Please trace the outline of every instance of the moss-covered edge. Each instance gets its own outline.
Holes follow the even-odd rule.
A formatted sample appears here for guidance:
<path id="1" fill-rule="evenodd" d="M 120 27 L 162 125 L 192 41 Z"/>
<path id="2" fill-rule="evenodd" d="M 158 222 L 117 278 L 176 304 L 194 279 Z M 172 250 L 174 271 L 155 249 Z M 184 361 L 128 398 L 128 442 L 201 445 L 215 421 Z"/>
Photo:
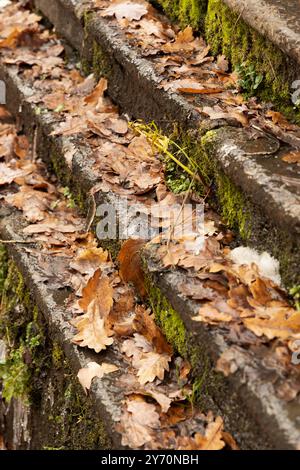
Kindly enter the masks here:
<path id="1" fill-rule="evenodd" d="M 147 261 L 144 258 L 143 263 L 145 278 L 145 284 L 148 296 L 148 300 L 155 315 L 156 322 L 161 328 L 165 335 L 168 342 L 173 346 L 175 350 L 180 356 L 189 361 L 192 367 L 193 381 L 193 386 L 192 401 L 200 405 L 203 410 L 207 409 L 212 405 L 211 398 L 220 392 L 224 381 L 222 376 L 218 373 L 215 370 L 205 346 L 196 342 L 192 333 L 188 331 L 180 314 L 174 309 L 169 301 L 159 288 L 157 287 L 155 279 L 148 269 Z"/>
<path id="2" fill-rule="evenodd" d="M 174 21 L 178 20 L 182 26 L 191 25 L 194 29 L 198 29 L 202 30 L 204 27 L 204 20 L 207 7 L 208 0 L 153 0 L 152 2 L 155 6 L 159 6 L 163 8 L 167 15 Z"/>
<path id="3" fill-rule="evenodd" d="M 29 432 L 32 428 L 31 445 L 36 449 L 101 449 L 110 448 L 111 444 L 105 430 L 105 426 L 95 414 L 93 407 L 88 397 L 84 393 L 66 358 L 61 346 L 56 341 L 49 337 L 44 319 L 34 302 L 20 272 L 12 259 L 8 256 L 6 248 L 0 244 L 0 337 L 7 344 L 7 353 L 5 363 L 0 363 L 0 371 L 1 395 L 7 406 L 11 402 L 13 407 L 15 400 L 19 400 L 30 409 Z M 21 448 L 26 443 L 20 443 Z M 8 429 L 11 424 L 7 423 Z"/>
<path id="4" fill-rule="evenodd" d="M 249 96 L 254 95 L 266 102 L 272 102 L 278 110 L 282 111 L 287 117 L 300 123 L 300 108 L 294 106 L 291 100 L 291 84 L 296 79 L 295 72 L 297 68 L 296 63 L 290 59 L 276 46 L 272 42 L 265 38 L 250 26 L 246 24 L 238 13 L 234 12 L 221 0 L 175 0 L 154 0 L 154 3 L 159 3 L 170 18 L 179 21 L 182 27 L 189 25 L 204 35 L 211 48 L 212 55 L 224 54 L 229 60 L 233 68 L 239 67 L 241 75 L 241 85 L 244 92 Z"/>

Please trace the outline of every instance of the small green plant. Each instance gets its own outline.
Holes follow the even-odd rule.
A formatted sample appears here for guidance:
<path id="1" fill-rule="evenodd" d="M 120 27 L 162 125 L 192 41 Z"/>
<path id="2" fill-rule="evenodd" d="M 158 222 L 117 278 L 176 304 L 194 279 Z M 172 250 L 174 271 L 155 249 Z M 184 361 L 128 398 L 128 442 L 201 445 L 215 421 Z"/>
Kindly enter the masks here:
<path id="1" fill-rule="evenodd" d="M 254 96 L 257 90 L 261 84 L 264 78 L 262 74 L 257 72 L 252 64 L 248 65 L 244 62 L 236 68 L 236 72 L 238 73 L 239 77 L 238 84 L 247 97 Z"/>
<path id="2" fill-rule="evenodd" d="M 76 206 L 76 204 L 72 193 L 69 187 L 66 187 L 62 188 L 62 193 L 67 200 L 68 200 L 67 205 L 68 208 L 74 209 Z"/>
<path id="3" fill-rule="evenodd" d="M 2 396 L 8 404 L 13 397 L 19 397 L 26 400 L 28 390 L 30 387 L 32 368 L 36 368 L 38 365 L 35 355 L 37 348 L 40 346 L 42 337 L 40 333 L 36 332 L 36 326 L 34 322 L 32 322 L 27 325 L 25 336 L 25 338 L 20 340 L 19 347 L 11 350 L 5 362 L 0 364 L 0 378 L 2 382 Z"/>
<path id="4" fill-rule="evenodd" d="M 295 306 L 298 311 L 300 311 L 300 285 L 297 285 L 290 289 L 289 294 L 292 296 L 295 303 Z"/>
<path id="5" fill-rule="evenodd" d="M 165 159 L 166 166 L 167 182 L 171 190 L 177 193 L 188 190 L 191 186 L 191 182 L 194 181 L 199 184 L 207 190 L 208 189 L 205 181 L 199 173 L 199 169 L 197 163 L 186 151 L 187 150 L 176 143 L 176 142 L 165 135 L 159 130 L 155 123 L 146 124 L 140 121 L 130 123 L 131 127 L 137 134 L 145 136 L 152 146 L 154 150 L 158 151 Z M 183 169 L 184 174 L 181 173 Z"/>

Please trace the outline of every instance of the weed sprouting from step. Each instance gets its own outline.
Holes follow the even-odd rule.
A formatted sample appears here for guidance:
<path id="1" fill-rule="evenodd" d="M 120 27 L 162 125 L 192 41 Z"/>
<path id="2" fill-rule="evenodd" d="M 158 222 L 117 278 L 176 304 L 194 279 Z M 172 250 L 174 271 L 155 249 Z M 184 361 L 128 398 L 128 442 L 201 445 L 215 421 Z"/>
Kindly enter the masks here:
<path id="1" fill-rule="evenodd" d="M 293 298 L 295 305 L 296 308 L 299 312 L 300 310 L 300 285 L 296 285 L 290 289 L 289 293 Z"/>
<path id="2" fill-rule="evenodd" d="M 186 151 L 186 150 L 169 137 L 162 133 L 154 122 L 147 124 L 141 121 L 130 123 L 131 128 L 138 134 L 145 136 L 155 150 L 158 150 L 165 157 L 168 171 L 169 169 L 169 174 L 177 173 L 176 178 L 168 178 L 168 182 L 173 192 L 177 193 L 185 191 L 190 187 L 192 179 L 199 183 L 207 192 L 208 188 L 203 177 L 199 173 L 199 168 L 196 162 Z M 180 174 L 179 179 L 177 171 L 178 169 L 183 170 L 185 174 Z"/>
<path id="3" fill-rule="evenodd" d="M 247 98 L 254 96 L 263 81 L 263 74 L 257 72 L 252 64 L 248 66 L 245 62 L 235 68 L 239 76 L 238 85 L 239 85 Z"/>

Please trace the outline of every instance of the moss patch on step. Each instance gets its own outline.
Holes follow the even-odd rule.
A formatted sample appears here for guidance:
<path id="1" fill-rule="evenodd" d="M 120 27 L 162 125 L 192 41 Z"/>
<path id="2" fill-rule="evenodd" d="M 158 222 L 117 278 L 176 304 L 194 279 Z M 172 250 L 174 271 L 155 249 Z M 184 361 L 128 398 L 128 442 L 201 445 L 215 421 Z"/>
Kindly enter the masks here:
<path id="1" fill-rule="evenodd" d="M 46 358 L 42 357 L 41 352 L 45 346 L 45 342 L 42 324 L 38 310 L 31 300 L 29 292 L 24 283 L 23 277 L 11 260 L 7 260 L 6 275 L 1 294 L 0 327 L 0 334 L 1 338 L 5 339 L 9 349 L 8 356 L 5 363 L 0 365 L 0 378 L 2 382 L 2 395 L 8 404 L 12 398 L 20 398 L 24 401 L 29 400 L 30 391 L 33 385 L 33 377 L 38 376 L 45 365 Z"/>
<path id="2" fill-rule="evenodd" d="M 152 3 L 156 5 L 161 6 L 169 17 L 173 20 L 179 20 L 182 27 L 189 25 L 198 30 L 203 28 L 204 24 L 204 20 L 207 7 L 208 0 L 153 0 Z"/>
<path id="3" fill-rule="evenodd" d="M 82 54 L 81 70 L 85 75 L 89 75 L 90 73 L 94 73 L 97 80 L 98 80 L 102 77 L 109 78 L 112 70 L 111 59 L 101 46 L 97 41 L 93 39 L 93 34 L 94 33 L 90 34 L 90 30 L 92 23 L 98 21 L 94 18 L 94 14 L 91 12 L 86 12 L 83 18 L 85 35 L 84 50 Z"/>
<path id="4" fill-rule="evenodd" d="M 224 54 L 230 62 L 233 68 L 237 68 L 240 75 L 240 87 L 247 97 L 256 96 L 266 102 L 271 102 L 290 119 L 300 124 L 300 108 L 291 102 L 291 83 L 299 77 L 295 77 L 296 64 L 290 59 L 276 46 L 270 41 L 262 36 L 254 29 L 246 24 L 238 13 L 233 12 L 222 0 L 178 0 L 174 2 L 170 0 L 156 0 L 172 20 L 177 20 L 183 28 L 189 24 L 197 31 L 204 34 L 213 55 Z"/>
<path id="5" fill-rule="evenodd" d="M 198 146 L 194 149 L 197 155 L 197 161 L 199 165 L 199 171 L 204 171 L 205 177 L 209 176 L 210 181 L 213 181 L 214 191 L 216 199 L 214 202 L 212 199 L 212 205 L 215 205 L 229 227 L 237 231 L 243 241 L 247 242 L 251 237 L 252 228 L 251 225 L 251 205 L 241 189 L 236 186 L 224 173 L 219 167 L 214 157 L 215 149 L 215 144 L 217 136 L 217 131 L 208 131 L 201 139 Z"/>
<path id="6" fill-rule="evenodd" d="M 254 72 L 252 75 L 254 83 L 261 74 L 261 82 L 258 87 L 253 89 L 252 78 L 247 86 L 246 80 L 241 80 L 245 93 L 250 96 L 255 95 L 267 102 L 272 102 L 277 108 L 282 110 L 291 118 L 296 118 L 300 121 L 300 110 L 296 108 L 291 101 L 290 86 L 295 77 L 293 67 L 286 56 L 280 49 L 249 26 L 241 19 L 239 15 L 226 6 L 222 0 L 209 0 L 207 13 L 205 21 L 205 29 L 207 42 L 211 45 L 211 50 L 214 55 L 222 53 L 230 60 L 233 67 L 242 66 L 246 72 L 251 68 Z"/>
<path id="7" fill-rule="evenodd" d="M 156 322 L 161 328 L 166 337 L 167 341 L 172 345 L 177 353 L 191 363 L 193 376 L 193 393 L 192 398 L 194 402 L 199 404 L 204 410 L 207 406 L 211 406 L 211 402 L 210 397 L 219 392 L 222 386 L 221 375 L 215 372 L 208 354 L 204 345 L 197 344 L 192 333 L 188 331 L 180 314 L 174 309 L 169 301 L 163 294 L 160 288 L 156 286 L 156 281 L 148 270 L 146 262 L 144 261 L 146 287 L 151 307 L 155 315 Z"/>

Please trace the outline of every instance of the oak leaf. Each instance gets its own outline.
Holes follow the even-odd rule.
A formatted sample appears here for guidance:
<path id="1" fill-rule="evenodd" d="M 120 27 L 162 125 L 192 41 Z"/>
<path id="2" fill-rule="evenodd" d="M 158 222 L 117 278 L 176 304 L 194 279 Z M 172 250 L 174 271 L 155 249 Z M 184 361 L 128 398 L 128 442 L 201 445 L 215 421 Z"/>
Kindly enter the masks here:
<path id="1" fill-rule="evenodd" d="M 112 5 L 105 10 L 101 14 L 102 17 L 115 16 L 119 20 L 125 18 L 130 21 L 135 20 L 139 20 L 148 13 L 146 6 L 136 2 L 127 0 L 122 1 Z"/>
<path id="2" fill-rule="evenodd" d="M 152 344 L 154 348 L 159 354 L 164 353 L 171 355 L 173 354 L 172 348 L 167 342 L 159 327 L 157 326 L 153 317 L 150 310 L 138 304 L 135 309 L 135 313 L 134 326 L 137 332 L 142 335 Z"/>
<path id="3" fill-rule="evenodd" d="M 105 349 L 113 343 L 113 339 L 111 337 L 114 333 L 105 326 L 105 320 L 99 316 L 99 310 L 95 306 L 95 301 L 92 301 L 88 309 L 88 313 L 80 316 L 71 321 L 71 324 L 75 326 L 78 330 L 78 332 L 74 337 L 72 341 L 81 347 L 87 347 L 91 349 L 94 349 L 97 353 Z"/>
<path id="4" fill-rule="evenodd" d="M 153 430 L 159 428 L 160 424 L 159 419 L 159 415 L 156 411 L 155 405 L 147 403 L 138 396 L 136 400 L 126 400 L 126 406 L 121 418 L 120 424 L 117 425 L 117 429 L 122 435 L 122 444 L 130 447 L 134 449 L 142 447 L 145 444 L 153 439 Z"/>
<path id="5" fill-rule="evenodd" d="M 118 258 L 120 265 L 120 275 L 123 281 L 128 283 L 132 283 L 138 291 L 141 297 L 145 297 L 146 291 L 144 280 L 144 273 L 142 267 L 141 255 L 140 252 L 145 243 L 145 240 L 136 240 L 130 239 L 124 243 L 120 251 Z"/>
<path id="6" fill-rule="evenodd" d="M 164 354 L 160 354 L 153 352 L 149 352 L 147 353 L 143 353 L 141 357 L 133 362 L 134 367 L 138 370 L 137 375 L 139 379 L 140 384 L 143 385 L 149 382 L 153 382 L 157 378 L 163 381 L 165 372 L 169 370 L 169 363 L 171 360 L 170 356 Z"/>
<path id="7" fill-rule="evenodd" d="M 95 362 L 89 362 L 86 367 L 80 369 L 77 375 L 78 378 L 85 391 L 85 392 L 90 389 L 93 378 L 96 377 L 101 378 L 105 375 L 116 371 L 120 369 L 113 364 L 105 363 L 99 364 Z"/>
<path id="8" fill-rule="evenodd" d="M 109 314 L 113 305 L 113 295 L 114 291 L 110 281 L 108 277 L 102 273 L 102 272 L 99 268 L 88 282 L 86 287 L 82 290 L 82 299 L 79 300 L 79 305 L 84 312 L 91 311 L 91 304 L 93 304 L 92 310 L 98 311 L 97 312 L 100 318 L 106 318 Z"/>
<path id="9" fill-rule="evenodd" d="M 225 442 L 224 442 L 222 433 L 223 429 L 223 421 L 221 417 L 217 417 L 214 421 L 208 424 L 206 431 L 204 436 L 197 432 L 193 438 L 187 437 L 178 437 L 179 450 L 220 450 L 225 447 Z"/>
<path id="10" fill-rule="evenodd" d="M 94 275 L 95 271 L 103 264 L 107 262 L 108 258 L 108 252 L 103 250 L 100 246 L 100 248 L 95 247 L 91 247 L 80 251 L 77 255 L 75 259 L 70 265 L 71 268 L 83 274 Z"/>
<path id="11" fill-rule="evenodd" d="M 256 317 L 252 318 L 247 318 L 243 320 L 245 326 L 259 336 L 265 335 L 268 339 L 279 338 L 283 340 L 292 339 L 300 339 L 300 312 L 287 307 L 270 308 L 265 308 L 264 314 L 264 318 L 260 318 Z"/>

